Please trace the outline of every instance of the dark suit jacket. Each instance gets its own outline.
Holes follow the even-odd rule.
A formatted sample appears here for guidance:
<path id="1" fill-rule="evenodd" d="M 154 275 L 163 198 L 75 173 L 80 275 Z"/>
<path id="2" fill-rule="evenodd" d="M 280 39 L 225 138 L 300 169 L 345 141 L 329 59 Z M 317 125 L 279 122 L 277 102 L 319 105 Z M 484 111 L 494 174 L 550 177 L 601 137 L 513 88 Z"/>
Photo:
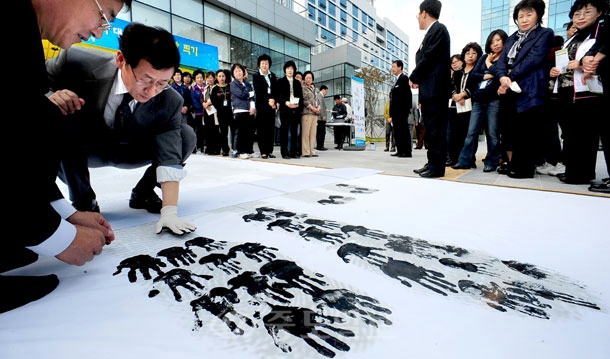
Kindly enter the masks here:
<path id="1" fill-rule="evenodd" d="M 16 229 L 20 234 L 6 237 L 0 242 L 0 249 L 6 256 L 9 252 L 6 247 L 20 247 L 37 245 L 44 241 L 56 231 L 62 219 L 49 203 L 63 197 L 56 183 L 59 164 L 59 149 L 64 144 L 62 124 L 65 118 L 58 109 L 45 95 L 48 91 L 48 84 L 46 76 L 44 51 L 36 16 L 30 1 L 19 1 L 14 4 L 20 20 L 20 31 L 5 39 L 9 48 L 20 49 L 21 64 L 27 68 L 28 73 L 35 81 L 28 82 L 23 91 L 7 91 L 2 97 L 3 125 L 2 152 L 4 156 L 4 172 L 8 185 L 5 195 L 5 202 L 8 206 L 2 217 L 2 225 L 5 230 L 11 228 Z"/>
<path id="2" fill-rule="evenodd" d="M 290 81 L 285 77 L 281 77 L 283 78 L 278 79 L 277 86 L 277 97 L 276 101 L 280 104 L 280 119 L 285 118 L 293 118 L 298 115 L 300 121 L 303 105 L 303 95 L 301 83 L 297 80 L 293 78 L 293 89 L 294 97 L 299 99 L 299 106 L 293 109 L 286 106 L 285 103 L 290 100 Z"/>
<path id="3" fill-rule="evenodd" d="M 410 75 L 411 82 L 419 85 L 419 93 L 418 97 L 421 102 L 439 95 L 446 99 L 450 89 L 450 37 L 446 27 L 437 21 L 431 25 L 423 40 L 420 48 L 416 54 L 416 65 Z"/>
<path id="4" fill-rule="evenodd" d="M 108 128 L 102 116 L 112 87 L 113 81 L 118 70 L 115 61 L 115 55 L 103 51 L 81 47 L 73 47 L 61 52 L 59 56 L 47 62 L 47 70 L 53 90 L 70 89 L 85 100 L 85 106 L 72 117 L 86 125 L 86 133 L 80 134 L 86 142 L 95 145 L 97 149 L 104 149 L 106 155 L 115 151 L 122 151 L 116 132 Z M 170 87 L 144 103 L 138 104 L 128 125 L 124 128 L 122 138 L 137 146 L 153 146 L 153 163 L 162 166 L 170 166 L 182 169 L 183 157 L 181 126 L 182 122 L 181 109 L 184 101 L 181 95 Z"/>
<path id="5" fill-rule="evenodd" d="M 405 73 L 401 73 L 395 83 L 391 90 L 390 97 L 390 107 L 389 114 L 393 121 L 407 121 L 412 105 L 412 92 L 409 83 L 409 78 Z"/>
<path id="6" fill-rule="evenodd" d="M 270 107 L 268 103 L 269 99 L 276 99 L 277 83 L 277 77 L 273 72 L 269 71 L 269 78 L 271 86 L 271 90 L 269 92 L 269 85 L 265 79 L 263 75 L 262 76 L 258 70 L 252 75 L 252 79 L 255 96 L 255 101 L 257 114 L 266 114 L 275 117 L 274 112 L 275 110 Z"/>

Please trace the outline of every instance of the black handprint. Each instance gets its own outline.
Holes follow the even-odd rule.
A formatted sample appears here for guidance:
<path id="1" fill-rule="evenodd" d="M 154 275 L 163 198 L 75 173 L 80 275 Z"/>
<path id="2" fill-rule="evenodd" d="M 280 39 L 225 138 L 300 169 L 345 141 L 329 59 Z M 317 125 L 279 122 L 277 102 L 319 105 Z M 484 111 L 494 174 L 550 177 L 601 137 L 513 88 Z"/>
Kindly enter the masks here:
<path id="1" fill-rule="evenodd" d="M 196 262 L 193 258 L 196 258 L 196 254 L 188 248 L 180 247 L 171 247 L 162 250 L 157 253 L 158 256 L 165 257 L 168 262 L 176 267 L 180 267 L 178 261 L 187 266 Z"/>
<path id="2" fill-rule="evenodd" d="M 213 253 L 203 257 L 199 260 L 199 264 L 205 265 L 211 270 L 213 270 L 212 265 L 223 271 L 227 274 L 238 273 L 241 268 L 240 266 L 240 262 L 234 259 L 236 254 L 232 253 L 226 254 L 218 253 Z"/>
<path id="3" fill-rule="evenodd" d="M 305 224 L 314 225 L 319 227 L 326 228 L 331 230 L 335 230 L 339 228 L 340 226 L 337 222 L 328 220 L 324 220 L 311 218 L 309 218 L 304 221 Z"/>
<path id="4" fill-rule="evenodd" d="M 185 244 L 186 247 L 190 247 L 194 246 L 206 249 L 208 252 L 214 250 L 220 250 L 224 248 L 227 242 L 225 241 L 216 241 L 212 239 L 205 237 L 200 236 L 186 241 Z"/>
<path id="5" fill-rule="evenodd" d="M 387 233 L 381 232 L 382 231 L 371 230 L 363 226 L 346 225 L 341 227 L 341 231 L 349 236 L 349 232 L 353 232 L 365 237 L 377 240 L 387 239 L 388 237 Z"/>
<path id="6" fill-rule="evenodd" d="M 278 210 L 268 207 L 260 207 L 256 209 L 256 213 L 252 214 L 245 215 L 242 217 L 245 222 L 256 221 L 262 222 L 263 221 L 269 221 L 279 217 L 292 217 L 296 216 L 296 213 L 292 212 Z"/>
<path id="7" fill-rule="evenodd" d="M 379 191 L 375 189 L 370 189 L 362 187 L 352 186 L 354 185 L 341 184 L 337 184 L 337 187 L 351 188 L 353 190 L 349 191 L 352 193 L 367 194 L 373 193 Z"/>
<path id="8" fill-rule="evenodd" d="M 184 269 L 176 268 L 160 275 L 153 280 L 153 283 L 163 282 L 170 288 L 174 295 L 175 301 L 182 302 L 182 297 L 178 290 L 178 287 L 182 287 L 189 290 L 197 296 L 202 294 L 195 289 L 197 288 L 203 291 L 204 286 L 192 278 L 197 277 L 208 280 L 214 277 L 213 276 L 207 275 L 199 275 Z M 148 297 L 153 297 L 157 295 L 159 291 L 151 291 Z"/>
<path id="9" fill-rule="evenodd" d="M 112 274 L 115 275 L 121 273 L 124 268 L 129 268 L 128 276 L 129 282 L 133 283 L 137 281 L 136 273 L 138 269 L 146 280 L 151 280 L 150 270 L 156 271 L 160 276 L 163 272 L 159 267 L 166 267 L 166 264 L 158 258 L 153 257 L 149 255 L 138 255 L 133 257 L 123 259 L 117 267 L 117 271 Z"/>
<path id="10" fill-rule="evenodd" d="M 345 197 L 337 195 L 332 195 L 327 199 L 320 200 L 317 202 L 324 205 L 327 204 L 344 204 L 346 200 L 347 201 L 354 200 L 354 198 L 350 197 Z"/>
<path id="11" fill-rule="evenodd" d="M 311 239 L 315 239 L 319 241 L 334 244 L 339 244 L 343 243 L 342 239 L 344 239 L 342 235 L 338 233 L 332 233 L 328 232 L 313 226 L 311 226 L 299 232 L 300 236 L 308 240 Z"/>
<path id="12" fill-rule="evenodd" d="M 318 314 L 308 308 L 281 306 L 272 306 L 272 311 L 263 317 L 263 321 L 269 335 L 273 338 L 274 344 L 284 352 L 290 352 L 292 349 L 289 344 L 280 340 L 279 332 L 284 331 L 304 341 L 322 355 L 332 358 L 337 354 L 330 348 L 319 343 L 320 339 L 334 348 L 347 353 L 350 349 L 349 345 L 328 333 L 323 330 L 326 329 L 334 332 L 346 337 L 354 337 L 355 335 L 352 331 L 331 326 L 335 322 L 343 323 L 342 318 Z"/>
<path id="13" fill-rule="evenodd" d="M 286 290 L 291 287 L 287 284 L 283 283 L 273 283 L 270 287 L 268 279 L 266 276 L 259 275 L 251 271 L 246 271 L 229 280 L 228 283 L 231 289 L 235 289 L 244 287 L 251 296 L 256 297 L 261 294 L 269 297 L 281 303 L 289 303 L 290 299 L 294 298 L 294 295 Z"/>
<path id="14" fill-rule="evenodd" d="M 199 328 L 203 326 L 203 322 L 198 314 L 198 310 L 205 310 L 217 317 L 226 324 L 233 334 L 238 335 L 243 335 L 244 331 L 232 320 L 227 315 L 231 315 L 235 316 L 251 327 L 258 327 L 252 320 L 252 319 L 235 311 L 233 304 L 240 303 L 237 293 L 230 289 L 222 287 L 216 287 L 211 290 L 209 294 L 205 294 L 199 298 L 193 300 L 190 304 L 192 309 L 195 314 L 196 320 L 195 325 Z"/>
<path id="15" fill-rule="evenodd" d="M 268 276 L 272 278 L 277 278 L 283 280 L 296 288 L 299 288 L 309 295 L 322 291 L 321 289 L 310 282 L 316 283 L 323 286 L 328 285 L 324 281 L 305 275 L 303 269 L 294 262 L 286 260 L 275 260 L 263 265 L 260 269 L 260 273 Z"/>
<path id="16" fill-rule="evenodd" d="M 345 289 L 333 289 L 324 291 L 315 294 L 313 298 L 314 302 L 322 302 L 316 307 L 321 308 L 326 306 L 343 312 L 355 319 L 356 315 L 360 316 L 361 320 L 368 324 L 378 328 L 377 321 L 380 321 L 387 325 L 392 325 L 391 321 L 376 312 L 391 314 L 391 310 L 377 305 L 379 301 L 373 298 L 366 296 L 357 294 Z"/>
<path id="17" fill-rule="evenodd" d="M 278 219 L 268 224 L 267 227 L 268 230 L 273 230 L 273 227 L 279 227 L 289 232 L 299 231 L 304 228 L 303 226 L 299 224 L 293 223 L 291 219 L 287 219 L 283 218 L 284 219 Z"/>
<path id="18" fill-rule="evenodd" d="M 277 251 L 277 248 L 271 247 L 267 247 L 259 243 L 247 242 L 233 247 L 229 250 L 229 254 L 235 256 L 236 252 L 240 252 L 244 254 L 247 258 L 256 260 L 259 263 L 263 261 L 263 259 L 269 261 L 276 257 L 276 255 L 270 251 Z"/>

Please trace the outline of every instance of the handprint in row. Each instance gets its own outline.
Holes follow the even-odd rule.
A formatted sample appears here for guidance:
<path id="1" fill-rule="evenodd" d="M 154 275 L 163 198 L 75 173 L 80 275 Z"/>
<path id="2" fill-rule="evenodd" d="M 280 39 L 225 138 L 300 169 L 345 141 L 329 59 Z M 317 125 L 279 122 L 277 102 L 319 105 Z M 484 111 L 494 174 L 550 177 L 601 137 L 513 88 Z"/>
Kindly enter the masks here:
<path id="1" fill-rule="evenodd" d="M 160 275 L 153 280 L 153 283 L 164 283 L 169 287 L 173 294 L 176 301 L 181 302 L 182 300 L 182 296 L 177 288 L 181 287 L 187 289 L 196 296 L 200 296 L 202 294 L 196 289 L 203 290 L 204 286 L 194 279 L 195 276 L 207 280 L 213 278 L 213 276 L 207 275 L 199 275 L 181 268 L 176 268 Z M 149 297 L 153 297 L 159 294 L 159 290 L 153 290 L 149 293 Z"/>
<path id="2" fill-rule="evenodd" d="M 405 286 L 412 287 L 411 283 L 407 280 L 413 281 L 426 288 L 442 295 L 447 296 L 446 291 L 458 293 L 453 283 L 443 279 L 445 274 L 429 269 L 425 268 L 403 260 L 396 260 L 391 257 L 385 257 L 373 252 L 377 248 L 362 246 L 354 243 L 350 243 L 340 247 L 337 253 L 347 264 L 349 261 L 349 256 L 354 255 L 369 264 L 377 267 L 385 274 L 390 277 L 398 280 Z"/>
<path id="3" fill-rule="evenodd" d="M 241 270 L 240 262 L 235 259 L 235 253 L 224 254 L 222 253 L 213 253 L 203 257 L 199 260 L 199 264 L 204 265 L 210 270 L 214 271 L 214 267 L 219 269 L 229 275 L 237 273 Z"/>
<path id="4" fill-rule="evenodd" d="M 262 266 L 259 270 L 261 274 L 266 275 L 271 278 L 276 278 L 284 281 L 289 284 L 294 288 L 297 288 L 310 295 L 321 291 L 322 289 L 315 284 L 326 287 L 327 283 L 321 280 L 312 277 L 305 274 L 303 269 L 296 264 L 295 262 L 286 260 L 274 260 Z"/>
<path id="5" fill-rule="evenodd" d="M 387 239 L 388 237 L 387 233 L 381 231 L 373 230 L 367 228 L 363 226 L 347 225 L 341 226 L 341 231 L 349 237 L 352 232 L 364 237 L 376 240 L 380 240 Z"/>
<path id="6" fill-rule="evenodd" d="M 370 189 L 368 188 L 351 185 L 345 184 L 337 184 L 337 187 L 340 187 L 350 189 L 350 192 L 353 193 L 364 194 L 368 194 L 373 193 L 379 191 L 376 189 Z"/>
<path id="7" fill-rule="evenodd" d="M 314 349 L 320 354 L 326 357 L 332 358 L 336 356 L 335 350 L 346 352 L 350 350 L 350 346 L 338 338 L 335 333 L 345 337 L 353 337 L 356 335 L 352 331 L 333 326 L 334 322 L 343 323 L 343 319 L 338 317 L 318 314 L 307 308 L 287 306 L 272 306 L 271 311 L 263 317 L 263 321 L 268 334 L 273 338 L 274 344 L 284 352 L 291 352 L 292 348 L 288 343 L 284 342 L 280 339 L 280 330 L 302 340 Z M 322 340 L 326 345 L 320 343 Z"/>
<path id="8" fill-rule="evenodd" d="M 234 335 L 243 335 L 244 331 L 232 318 L 238 319 L 250 327 L 257 327 L 252 319 L 236 311 L 233 305 L 241 302 L 236 292 L 228 288 L 222 287 L 217 287 L 210 290 L 209 294 L 204 294 L 200 297 L 190 302 L 191 307 L 195 315 L 195 326 L 200 329 L 203 325 L 203 321 L 199 315 L 199 310 L 205 310 L 222 321 Z"/>
<path id="9" fill-rule="evenodd" d="M 234 246 L 229 250 L 229 254 L 234 256 L 237 252 L 241 252 L 245 256 L 250 259 L 255 260 L 260 263 L 264 260 L 268 261 L 272 260 L 277 257 L 273 252 L 279 249 L 272 247 L 267 247 L 259 243 L 246 242 L 242 244 Z"/>
<path id="10" fill-rule="evenodd" d="M 327 243 L 336 244 L 343 244 L 343 237 L 340 233 L 336 233 L 328 232 L 315 226 L 311 226 L 299 231 L 300 236 L 308 240 L 313 239 L 323 242 Z"/>
<path id="11" fill-rule="evenodd" d="M 256 209 L 256 213 L 245 215 L 242 217 L 245 222 L 256 221 L 260 222 L 267 221 L 271 221 L 277 218 L 288 218 L 297 217 L 296 213 L 287 211 L 279 210 L 274 209 L 269 207 L 260 207 Z"/>
<path id="12" fill-rule="evenodd" d="M 165 258 L 168 262 L 176 267 L 180 267 L 179 262 L 186 266 L 196 263 L 195 259 L 197 256 L 191 249 L 183 247 L 169 247 L 158 252 L 157 256 Z"/>
<path id="13" fill-rule="evenodd" d="M 380 306 L 379 301 L 371 297 L 357 294 L 345 289 L 333 289 L 322 291 L 313 295 L 314 302 L 318 303 L 317 308 L 323 309 L 325 306 L 345 313 L 351 318 L 355 318 L 359 317 L 365 324 L 378 327 L 378 322 L 382 322 L 386 325 L 390 325 L 393 323 L 384 316 L 377 313 L 392 314 L 391 310 Z"/>
<path id="14" fill-rule="evenodd" d="M 233 290 L 240 288 L 245 288 L 248 294 L 255 298 L 267 302 L 260 296 L 265 296 L 281 303 L 289 303 L 294 297 L 294 295 L 286 290 L 292 287 L 287 283 L 277 283 L 269 284 L 269 278 L 266 276 L 258 274 L 252 271 L 246 271 L 229 280 L 227 284 L 231 287 L 229 288 Z"/>
<path id="15" fill-rule="evenodd" d="M 167 265 L 161 259 L 147 255 L 139 255 L 127 258 L 121 261 L 113 275 L 117 275 L 121 273 L 123 269 L 129 268 L 128 275 L 129 282 L 133 283 L 137 281 L 137 271 L 140 271 L 145 280 L 149 280 L 153 277 L 151 277 L 150 271 L 153 270 L 159 275 L 164 274 L 160 267 L 166 267 Z"/>
<path id="16" fill-rule="evenodd" d="M 221 250 L 225 248 L 227 241 L 216 241 L 212 239 L 205 237 L 200 236 L 195 238 L 185 241 L 185 246 L 188 248 L 193 247 L 197 247 L 205 249 L 209 252 L 213 250 Z"/>
<path id="17" fill-rule="evenodd" d="M 345 202 L 354 200 L 354 198 L 352 197 L 345 197 L 338 195 L 332 195 L 325 199 L 319 200 L 317 201 L 318 203 L 323 205 L 330 204 L 344 204 Z"/>

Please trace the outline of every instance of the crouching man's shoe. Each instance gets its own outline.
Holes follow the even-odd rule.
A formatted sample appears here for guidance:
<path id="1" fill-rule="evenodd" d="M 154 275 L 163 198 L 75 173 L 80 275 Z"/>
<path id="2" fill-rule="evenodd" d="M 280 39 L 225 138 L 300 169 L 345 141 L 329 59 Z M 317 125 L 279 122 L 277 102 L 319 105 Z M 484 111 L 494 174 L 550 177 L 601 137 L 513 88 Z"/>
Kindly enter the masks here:
<path id="1" fill-rule="evenodd" d="M 42 298 L 54 290 L 60 282 L 56 275 L 52 274 L 51 275 L 41 276 L 0 276 L 0 286 L 3 290 L 3 294 L 0 298 L 0 314 L 15 309 Z"/>
<path id="2" fill-rule="evenodd" d="M 133 190 L 132 191 L 129 203 L 130 208 L 139 209 L 145 209 L 151 213 L 160 213 L 162 205 L 162 200 L 158 196 L 155 191 L 145 192 L 144 193 Z"/>

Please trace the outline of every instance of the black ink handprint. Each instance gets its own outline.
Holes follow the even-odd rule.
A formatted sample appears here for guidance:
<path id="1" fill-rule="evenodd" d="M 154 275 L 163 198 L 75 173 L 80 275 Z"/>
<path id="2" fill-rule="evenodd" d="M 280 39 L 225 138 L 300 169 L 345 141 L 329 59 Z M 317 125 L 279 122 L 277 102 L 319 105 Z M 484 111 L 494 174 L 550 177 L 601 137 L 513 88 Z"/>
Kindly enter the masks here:
<path id="1" fill-rule="evenodd" d="M 382 322 L 387 325 L 391 325 L 393 323 L 382 315 L 376 313 L 380 312 L 391 315 L 391 311 L 378 305 L 379 301 L 373 298 L 366 296 L 357 294 L 345 289 L 333 289 L 316 293 L 313 297 L 314 302 L 322 302 L 316 307 L 323 308 L 324 306 L 338 310 L 345 313 L 352 318 L 359 316 L 362 321 L 368 325 L 378 327 L 377 321 Z"/>
<path id="2" fill-rule="evenodd" d="M 374 189 L 370 189 L 362 187 L 355 186 L 346 184 L 337 184 L 337 187 L 349 188 L 351 193 L 366 194 L 377 192 L 379 190 Z"/>
<path id="3" fill-rule="evenodd" d="M 259 243 L 247 242 L 233 247 L 229 250 L 229 254 L 234 256 L 238 252 L 243 253 L 247 258 L 256 260 L 259 263 L 263 261 L 263 259 L 268 261 L 277 257 L 272 251 L 277 251 L 277 248 L 271 247 L 267 247 Z"/>
<path id="4" fill-rule="evenodd" d="M 260 269 L 260 273 L 268 276 L 272 278 L 277 278 L 283 280 L 296 288 L 299 288 L 306 293 L 311 295 L 322 290 L 315 285 L 310 282 L 312 282 L 322 286 L 327 286 L 326 282 L 306 275 L 301 267 L 300 267 L 294 262 L 286 260 L 275 260 L 263 265 Z"/>
<path id="5" fill-rule="evenodd" d="M 156 254 L 161 257 L 165 257 L 168 262 L 176 267 L 180 267 L 179 261 L 186 266 L 195 263 L 196 254 L 191 250 L 187 248 L 181 247 L 172 247 L 161 250 Z"/>
<path id="6" fill-rule="evenodd" d="M 190 303 L 192 309 L 195 314 L 196 320 L 195 324 L 199 329 L 204 325 L 198 313 L 199 310 L 205 310 L 220 319 L 231 331 L 234 335 L 243 335 L 244 330 L 237 325 L 229 316 L 230 315 L 236 317 L 251 327 L 257 327 L 252 319 L 237 312 L 232 305 L 240 302 L 237 293 L 230 289 L 222 287 L 216 287 L 211 290 L 209 294 L 205 294 Z"/>
<path id="7" fill-rule="evenodd" d="M 199 247 L 207 250 L 208 252 L 214 250 L 222 250 L 225 246 L 227 242 L 225 241 L 216 241 L 213 239 L 199 236 L 190 240 L 185 241 L 185 245 L 187 248 L 194 247 Z"/>
<path id="8" fill-rule="evenodd" d="M 285 283 L 273 283 L 270 287 L 268 278 L 251 271 L 246 271 L 229 280 L 228 284 L 232 290 L 243 287 L 251 296 L 256 297 L 260 295 L 264 295 L 277 301 L 283 303 L 289 303 L 291 299 L 295 296 L 286 290 L 291 286 Z"/>
<path id="9" fill-rule="evenodd" d="M 272 306 L 272 311 L 263 317 L 263 321 L 269 335 L 273 338 L 274 344 L 284 352 L 291 352 L 292 349 L 289 344 L 281 341 L 279 332 L 284 331 L 304 341 L 322 355 L 332 358 L 337 354 L 328 347 L 319 343 L 320 339 L 332 347 L 341 351 L 346 352 L 350 350 L 349 345 L 324 330 L 328 330 L 339 334 L 345 337 L 354 337 L 355 335 L 352 331 L 331 326 L 335 322 L 343 323 L 342 318 L 318 314 L 311 310 L 306 308 L 283 306 Z"/>
<path id="10" fill-rule="evenodd" d="M 350 201 L 355 199 L 351 197 L 345 197 L 338 195 L 330 195 L 328 199 L 318 200 L 317 202 L 324 205 L 329 204 L 343 204 L 347 201 Z"/>
<path id="11" fill-rule="evenodd" d="M 405 279 L 411 280 L 430 290 L 445 296 L 448 294 L 442 290 L 447 290 L 451 292 L 456 293 L 455 285 L 443 279 L 445 277 L 442 273 L 425 268 L 403 260 L 396 260 L 390 257 L 384 257 L 372 252 L 377 248 L 361 246 L 353 243 L 351 243 L 341 247 L 338 251 L 339 256 L 346 262 L 349 262 L 348 255 L 354 255 L 361 258 L 370 264 L 379 267 L 382 272 L 390 277 L 398 280 L 403 284 L 411 288 L 412 284 Z"/>
<path id="12" fill-rule="evenodd" d="M 267 227 L 268 230 L 273 230 L 273 227 L 279 227 L 287 231 L 288 232 L 297 232 L 303 229 L 304 228 L 302 225 L 294 223 L 291 219 L 287 219 L 283 218 L 274 221 L 268 224 Z"/>
<path id="13" fill-rule="evenodd" d="M 323 228 L 329 229 L 331 230 L 335 230 L 339 229 L 340 225 L 336 222 L 328 220 L 324 220 L 311 218 L 307 218 L 304 222 L 304 224 L 313 225 Z"/>
<path id="14" fill-rule="evenodd" d="M 388 235 L 383 232 L 369 229 L 363 226 L 346 225 L 341 227 L 341 231 L 349 236 L 349 232 L 353 232 L 365 237 L 377 240 L 387 239 Z"/>
<path id="15" fill-rule="evenodd" d="M 232 253 L 226 254 L 218 253 L 213 253 L 203 257 L 199 260 L 199 264 L 205 265 L 211 270 L 213 270 L 213 266 L 223 271 L 227 274 L 238 273 L 241 268 L 240 266 L 240 262 L 234 259 L 236 254 Z"/>
<path id="16" fill-rule="evenodd" d="M 339 244 L 343 243 L 342 239 L 343 239 L 342 235 L 338 233 L 334 233 L 328 232 L 313 226 L 311 226 L 303 230 L 298 233 L 304 238 L 308 240 L 313 239 L 323 242 L 334 244 Z"/>
<path id="17" fill-rule="evenodd" d="M 165 273 L 160 275 L 153 280 L 153 283 L 161 282 L 167 285 L 173 293 L 176 301 L 180 302 L 182 301 L 182 297 L 178 290 L 178 287 L 182 287 L 189 290 L 197 296 L 202 295 L 196 288 L 203 290 L 204 286 L 195 280 L 193 277 L 197 277 L 208 280 L 214 277 L 213 276 L 207 275 L 201 275 L 195 274 L 187 270 L 179 268 L 175 268 Z M 153 297 L 157 295 L 159 291 L 151 291 L 148 297 Z"/>
<path id="18" fill-rule="evenodd" d="M 260 207 L 256 209 L 256 213 L 252 214 L 245 215 L 242 217 L 245 222 L 256 221 L 262 222 L 263 221 L 269 221 L 275 218 L 286 217 L 292 217 L 296 216 L 296 213 L 286 211 L 278 210 L 268 207 Z"/>
<path id="19" fill-rule="evenodd" d="M 137 278 L 136 273 L 138 269 L 143 276 L 145 280 L 151 280 L 150 270 L 156 271 L 160 276 L 163 272 L 159 267 L 166 267 L 166 265 L 161 259 L 153 257 L 149 255 L 139 255 L 122 260 L 117 268 L 117 271 L 112 274 L 115 275 L 121 273 L 124 268 L 129 268 L 128 274 L 128 278 L 131 283 L 136 282 Z"/>

